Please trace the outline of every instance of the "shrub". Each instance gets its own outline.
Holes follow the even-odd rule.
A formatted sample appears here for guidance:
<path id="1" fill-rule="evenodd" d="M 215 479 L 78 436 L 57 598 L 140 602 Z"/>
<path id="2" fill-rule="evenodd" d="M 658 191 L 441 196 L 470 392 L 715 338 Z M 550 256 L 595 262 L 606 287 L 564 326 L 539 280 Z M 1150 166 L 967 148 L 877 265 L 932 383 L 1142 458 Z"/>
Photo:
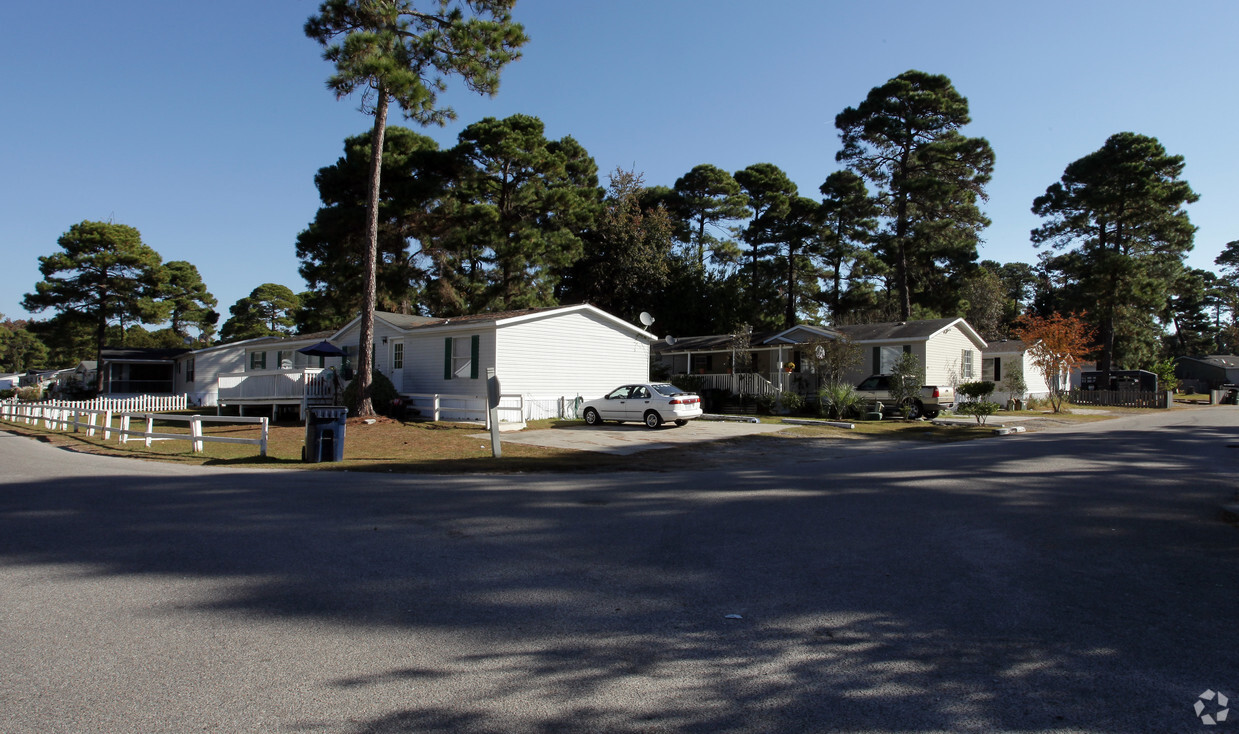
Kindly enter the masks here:
<path id="1" fill-rule="evenodd" d="M 5 389 L 0 391 L 0 400 L 6 400 L 14 397 L 17 393 L 16 389 Z"/>
<path id="2" fill-rule="evenodd" d="M 956 393 L 968 399 L 956 404 L 955 413 L 962 415 L 971 415 L 976 418 L 978 425 L 985 425 L 988 417 L 998 410 L 1000 406 L 988 399 L 995 389 L 995 383 L 988 381 L 977 381 L 959 385 L 956 389 Z"/>
<path id="3" fill-rule="evenodd" d="M 43 393 L 41 388 L 33 386 L 22 387 L 17 390 L 17 397 L 19 401 L 26 402 L 40 402 L 43 398 Z"/>
<path id="4" fill-rule="evenodd" d="M 790 414 L 794 415 L 800 412 L 804 405 L 804 398 L 796 392 L 784 391 L 781 396 L 781 401 L 784 409 Z"/>
<path id="5" fill-rule="evenodd" d="M 372 372 L 372 406 L 377 414 L 386 413 L 393 400 L 397 398 L 398 394 L 390 380 L 380 372 Z M 347 407 L 349 416 L 357 416 L 359 398 L 360 380 L 353 379 L 342 393 L 341 400 L 343 405 Z"/>
<path id="6" fill-rule="evenodd" d="M 770 394 L 762 394 L 754 397 L 758 410 L 762 413 L 768 415 L 773 414 L 774 407 L 778 399 L 776 395 Z"/>
<path id="7" fill-rule="evenodd" d="M 819 392 L 819 410 L 824 416 L 834 419 L 842 419 L 850 416 L 855 413 L 861 401 L 853 386 L 846 383 L 834 383 L 823 387 Z"/>

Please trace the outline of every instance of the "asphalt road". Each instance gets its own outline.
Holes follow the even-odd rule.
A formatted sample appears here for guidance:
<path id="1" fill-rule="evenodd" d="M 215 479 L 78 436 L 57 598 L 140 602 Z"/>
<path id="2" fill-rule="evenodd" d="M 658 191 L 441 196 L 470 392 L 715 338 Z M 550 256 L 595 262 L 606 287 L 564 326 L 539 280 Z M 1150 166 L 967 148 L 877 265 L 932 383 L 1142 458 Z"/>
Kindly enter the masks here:
<path id="1" fill-rule="evenodd" d="M 1010 731 L 1113 732 L 1222 732 L 1239 718 L 1206 728 L 1192 707 L 1206 689 L 1239 697 L 1239 529 L 1221 520 L 1217 507 L 1236 493 L 1239 408 L 1160 413 L 1057 431 L 947 445 L 903 445 L 819 461 L 755 461 L 725 470 L 566 476 L 449 477 L 211 470 L 80 455 L 0 432 L 0 732 L 635 732 Z"/>

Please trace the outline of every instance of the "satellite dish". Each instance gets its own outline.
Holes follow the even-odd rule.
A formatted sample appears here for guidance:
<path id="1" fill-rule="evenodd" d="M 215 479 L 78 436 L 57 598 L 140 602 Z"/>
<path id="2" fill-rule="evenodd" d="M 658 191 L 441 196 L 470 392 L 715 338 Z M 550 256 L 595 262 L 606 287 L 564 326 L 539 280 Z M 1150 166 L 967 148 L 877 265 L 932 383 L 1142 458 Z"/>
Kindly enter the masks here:
<path id="1" fill-rule="evenodd" d="M 672 346 L 677 342 L 676 338 L 668 334 L 665 338 L 666 343 L 670 346 Z"/>
<path id="2" fill-rule="evenodd" d="M 640 322 L 646 327 L 648 327 L 653 324 L 655 320 L 653 316 L 647 312 L 644 311 L 640 313 L 639 318 Z"/>

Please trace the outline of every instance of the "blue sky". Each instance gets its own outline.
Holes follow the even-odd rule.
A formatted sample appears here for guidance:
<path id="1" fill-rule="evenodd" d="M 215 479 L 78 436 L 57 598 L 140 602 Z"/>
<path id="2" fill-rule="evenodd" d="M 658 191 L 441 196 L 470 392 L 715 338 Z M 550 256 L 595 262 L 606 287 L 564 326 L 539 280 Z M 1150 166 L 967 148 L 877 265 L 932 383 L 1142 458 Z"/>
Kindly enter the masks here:
<path id="1" fill-rule="evenodd" d="M 643 172 L 647 185 L 668 185 L 697 164 L 709 163 L 734 171 L 759 161 L 777 164 L 811 197 L 836 164 L 835 114 L 860 102 L 871 88 L 910 68 L 948 75 L 971 103 L 973 122 L 964 132 L 987 138 L 997 153 L 981 259 L 1036 262 L 1027 232 L 1038 224 L 1029 207 L 1072 161 L 1099 148 L 1110 134 L 1127 130 L 1158 137 L 1169 151 L 1186 157 L 1185 177 L 1202 198 L 1188 210 L 1199 230 L 1190 264 L 1208 269 L 1226 242 L 1239 239 L 1239 138 L 1236 134 L 1239 3 L 1217 0 L 1177 4 L 1141 0 L 1037 3 L 783 0 L 761 3 L 726 0 L 519 0 L 514 13 L 531 37 L 522 59 L 507 69 L 497 98 L 480 98 L 456 86 L 442 98 L 460 113 L 457 123 L 424 131 L 448 146 L 462 127 L 483 117 L 525 113 L 541 117 L 551 138 L 572 135 L 592 154 L 604 174 L 619 167 Z M 0 199 L 0 314 L 25 317 L 20 301 L 38 279 L 37 258 L 57 250 L 56 239 L 76 221 L 109 219 L 136 227 L 165 260 L 187 260 L 198 266 L 222 311 L 262 282 L 278 282 L 302 291 L 293 243 L 319 207 L 313 173 L 338 159 L 344 138 L 369 128 L 354 99 L 337 101 L 323 86 L 330 69 L 301 28 L 318 3 L 299 0 L 217 0 L 206 4 L 160 0 L 65 0 L 52 3 L 10 3 L 0 33 L 3 189 Z"/>

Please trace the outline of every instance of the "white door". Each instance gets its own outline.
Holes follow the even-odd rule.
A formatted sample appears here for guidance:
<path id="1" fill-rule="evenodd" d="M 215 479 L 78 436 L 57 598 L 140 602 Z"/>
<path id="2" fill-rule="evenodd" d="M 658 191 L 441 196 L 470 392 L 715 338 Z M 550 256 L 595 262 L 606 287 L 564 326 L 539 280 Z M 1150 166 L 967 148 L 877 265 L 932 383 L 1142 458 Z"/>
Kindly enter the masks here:
<path id="1" fill-rule="evenodd" d="M 389 346 L 388 373 L 387 375 L 393 384 L 397 393 L 403 393 L 403 374 L 404 352 L 404 344 L 402 339 L 389 339 Z"/>

